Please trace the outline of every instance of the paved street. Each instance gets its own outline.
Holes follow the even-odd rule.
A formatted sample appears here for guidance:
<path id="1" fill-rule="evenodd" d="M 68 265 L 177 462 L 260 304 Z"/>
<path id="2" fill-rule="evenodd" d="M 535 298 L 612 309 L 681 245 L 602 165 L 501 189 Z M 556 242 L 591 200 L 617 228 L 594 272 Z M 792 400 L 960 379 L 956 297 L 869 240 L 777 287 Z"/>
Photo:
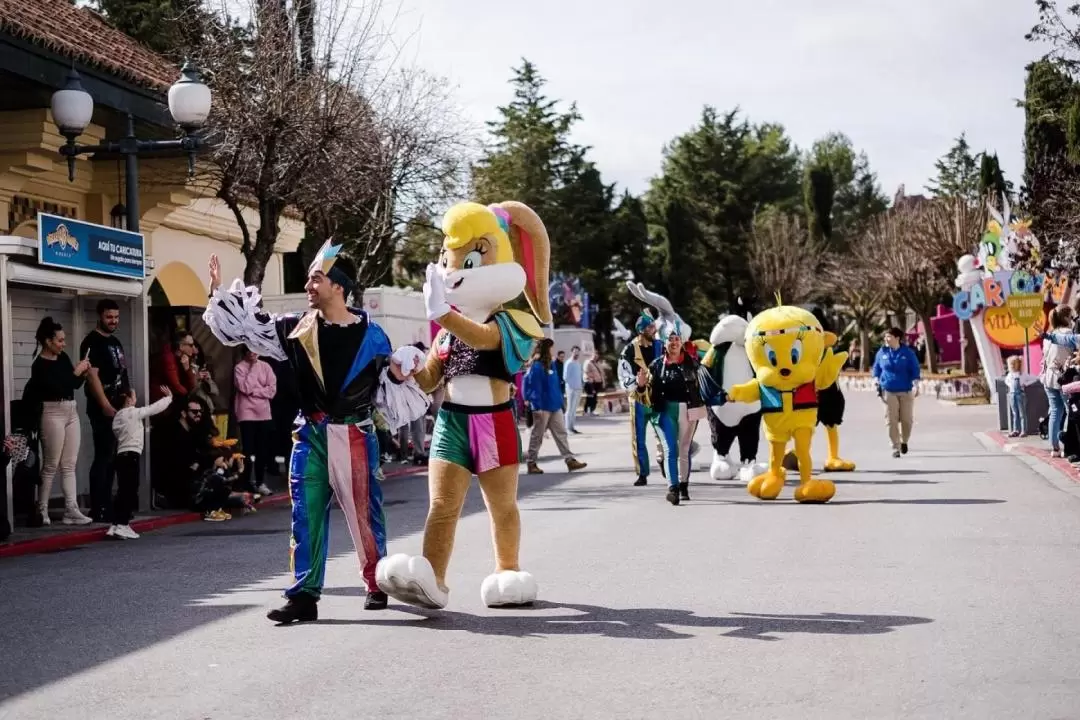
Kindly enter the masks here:
<path id="1" fill-rule="evenodd" d="M 986 407 L 956 408 L 920 398 L 911 456 L 890 458 L 876 397 L 852 392 L 849 396 L 844 448 L 861 470 L 840 479 L 836 500 L 825 506 L 797 506 L 786 493 L 772 505 L 752 499 L 738 483 L 711 484 L 705 469 L 692 476 L 691 502 L 675 509 L 664 502 L 660 475 L 646 488 L 632 488 L 626 419 L 582 421 L 586 434 L 572 439 L 589 470 L 567 477 L 554 455 L 542 464 L 550 474 L 522 479 L 524 568 L 536 574 L 543 602 L 537 608 L 496 611 L 482 607 L 478 586 L 493 565 L 487 518 L 475 485 L 459 528 L 451 572 L 451 605 L 447 612 L 363 611 L 356 562 L 336 510 L 327 587 L 318 624 L 276 628 L 263 617 L 287 579 L 287 510 L 275 510 L 229 523 L 178 526 L 127 544 L 99 543 L 85 548 L 0 562 L 4 617 L 0 630 L 0 718 L 215 718 L 545 718 L 1076 718 L 1080 712 L 1080 492 L 1044 477 L 1015 457 L 985 448 L 972 434 L 991 427 L 993 413 Z M 387 482 L 391 551 L 419 552 L 427 485 L 421 476 Z M 700 432 L 702 466 L 709 460 L 707 427 Z"/>

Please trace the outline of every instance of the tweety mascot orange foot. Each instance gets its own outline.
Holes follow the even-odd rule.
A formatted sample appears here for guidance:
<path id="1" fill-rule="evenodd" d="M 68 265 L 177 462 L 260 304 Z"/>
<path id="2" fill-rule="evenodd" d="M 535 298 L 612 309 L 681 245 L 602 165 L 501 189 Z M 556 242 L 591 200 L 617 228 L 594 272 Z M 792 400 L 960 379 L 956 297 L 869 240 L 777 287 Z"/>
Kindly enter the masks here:
<path id="1" fill-rule="evenodd" d="M 800 470 L 800 483 L 795 492 L 795 500 L 802 503 L 824 503 L 835 495 L 835 486 L 831 481 L 813 478 L 811 474 L 811 441 L 817 421 L 818 392 L 835 383 L 848 353 L 834 353 L 835 335 L 825 332 L 815 315 L 803 308 L 779 305 L 754 316 L 746 330 L 745 345 L 756 379 L 732 387 L 728 399 L 746 403 L 761 402 L 765 437 L 770 445 L 769 467 L 766 472 L 753 478 L 748 485 L 749 493 L 763 500 L 777 499 L 785 483 L 783 460 L 788 442 L 794 440 Z"/>
<path id="2" fill-rule="evenodd" d="M 510 393 L 514 375 L 522 369 L 551 314 L 547 295 L 550 247 L 546 228 L 535 212 L 521 203 L 509 201 L 489 206 L 466 202 L 452 207 L 443 219 L 444 242 L 438 264 L 429 265 L 424 292 L 427 316 L 441 325 L 425 364 L 413 377 L 426 393 L 445 383 L 446 395 L 437 417 L 429 455 L 429 511 L 425 526 L 422 556 L 394 555 L 380 561 L 375 577 L 381 590 L 402 602 L 428 608 L 443 609 L 450 599 L 446 576 L 461 510 L 473 475 L 477 476 L 490 517 L 496 561 L 495 572 L 482 581 L 481 600 L 490 607 L 533 603 L 538 594 L 536 579 L 519 568 L 520 520 L 517 498 L 521 445 Z M 503 308 L 524 292 L 532 313 Z"/>

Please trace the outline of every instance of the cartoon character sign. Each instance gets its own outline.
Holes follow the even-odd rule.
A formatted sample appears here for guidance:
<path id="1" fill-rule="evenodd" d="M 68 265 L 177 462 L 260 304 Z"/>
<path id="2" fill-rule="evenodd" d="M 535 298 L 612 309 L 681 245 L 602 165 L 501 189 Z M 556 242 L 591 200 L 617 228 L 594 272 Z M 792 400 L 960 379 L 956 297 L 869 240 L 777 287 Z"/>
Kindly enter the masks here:
<path id="1" fill-rule="evenodd" d="M 800 470 L 800 483 L 795 492 L 797 502 L 828 502 L 835 493 L 834 483 L 811 477 L 811 441 L 817 421 L 818 392 L 834 384 L 847 357 L 847 352 L 833 353 L 836 336 L 825 332 L 817 318 L 809 311 L 799 307 L 779 305 L 756 315 L 746 328 L 745 345 L 756 378 L 731 389 L 728 399 L 746 403 L 760 402 L 764 419 L 765 435 L 771 447 L 768 470 L 750 480 L 748 491 L 758 499 L 772 500 L 779 496 L 785 481 L 783 460 L 787 443 L 793 439 Z"/>
<path id="2" fill-rule="evenodd" d="M 438 414 L 431 444 L 429 471 L 430 502 L 421 556 L 393 555 L 379 563 L 376 581 L 387 594 L 409 604 L 436 609 L 445 607 L 450 597 L 446 578 L 458 520 L 473 474 L 477 476 L 490 515 L 496 560 L 495 570 L 481 585 L 481 598 L 488 607 L 528 604 L 535 600 L 539 591 L 534 577 L 519 567 L 520 521 L 517 498 L 521 443 L 510 394 L 514 376 L 525 366 L 536 341 L 544 336 L 540 325 L 551 323 L 548 293 L 549 242 L 545 225 L 533 210 L 519 202 L 508 201 L 489 206 L 468 202 L 451 207 L 443 219 L 444 242 L 438 265 L 429 265 L 424 292 L 427 315 L 442 327 L 423 368 L 416 373 L 416 380 L 426 392 L 446 384 L 446 396 Z M 532 313 L 503 307 L 524 292 Z"/>

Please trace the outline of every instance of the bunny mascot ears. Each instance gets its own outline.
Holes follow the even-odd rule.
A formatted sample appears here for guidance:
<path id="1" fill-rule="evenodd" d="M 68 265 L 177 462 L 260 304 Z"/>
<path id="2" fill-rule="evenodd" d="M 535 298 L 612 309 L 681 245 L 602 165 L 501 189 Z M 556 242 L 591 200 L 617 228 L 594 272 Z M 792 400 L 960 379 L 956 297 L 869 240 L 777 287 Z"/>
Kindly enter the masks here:
<path id="1" fill-rule="evenodd" d="M 525 296 L 534 314 L 542 325 L 550 324 L 552 320 L 548 291 L 550 268 L 550 242 L 546 228 L 538 215 L 528 205 L 515 201 L 506 201 L 488 206 L 498 218 L 509 239 L 515 261 L 525 269 L 526 277 Z"/>

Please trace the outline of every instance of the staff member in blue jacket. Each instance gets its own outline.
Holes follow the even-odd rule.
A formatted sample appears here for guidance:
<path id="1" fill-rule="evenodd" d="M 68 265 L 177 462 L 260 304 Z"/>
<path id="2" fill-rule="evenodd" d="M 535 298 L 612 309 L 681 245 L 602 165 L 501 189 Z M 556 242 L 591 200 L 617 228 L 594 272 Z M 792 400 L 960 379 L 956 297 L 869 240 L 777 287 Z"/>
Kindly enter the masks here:
<path id="1" fill-rule="evenodd" d="M 921 376 L 920 363 L 914 351 L 902 342 L 903 330 L 893 327 L 886 332 L 885 345 L 878 350 L 873 367 L 873 376 L 886 405 L 886 420 L 894 459 L 908 452 L 908 444 L 913 423 L 914 398 L 918 395 L 917 384 Z"/>
<path id="2" fill-rule="evenodd" d="M 533 414 L 533 423 L 526 458 L 529 474 L 539 474 L 543 472 L 538 465 L 538 456 L 545 432 L 550 431 L 569 471 L 583 469 L 587 464 L 576 460 L 569 447 L 563 412 L 564 398 L 561 379 L 552 356 L 553 341 L 548 337 L 540 341 L 535 355 L 524 381 L 523 388 L 525 399 Z"/>

